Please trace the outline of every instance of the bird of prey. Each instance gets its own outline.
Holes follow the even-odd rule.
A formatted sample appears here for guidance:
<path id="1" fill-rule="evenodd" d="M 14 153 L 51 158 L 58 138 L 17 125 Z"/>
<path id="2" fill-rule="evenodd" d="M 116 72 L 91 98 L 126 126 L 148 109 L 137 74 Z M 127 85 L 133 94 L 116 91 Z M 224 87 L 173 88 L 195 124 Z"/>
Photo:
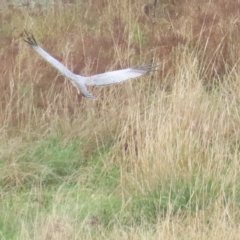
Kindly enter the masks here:
<path id="1" fill-rule="evenodd" d="M 33 35 L 28 34 L 25 30 L 26 39 L 25 37 L 24 41 L 26 42 L 40 55 L 48 62 L 53 66 L 63 75 L 71 81 L 85 97 L 92 99 L 96 99 L 88 90 L 86 86 L 103 86 L 115 84 L 123 82 L 140 76 L 151 71 L 155 70 L 156 66 L 151 65 L 139 67 L 135 67 L 118 70 L 112 71 L 107 72 L 90 76 L 83 76 L 75 74 L 71 71 L 42 48 L 38 45 Z"/>

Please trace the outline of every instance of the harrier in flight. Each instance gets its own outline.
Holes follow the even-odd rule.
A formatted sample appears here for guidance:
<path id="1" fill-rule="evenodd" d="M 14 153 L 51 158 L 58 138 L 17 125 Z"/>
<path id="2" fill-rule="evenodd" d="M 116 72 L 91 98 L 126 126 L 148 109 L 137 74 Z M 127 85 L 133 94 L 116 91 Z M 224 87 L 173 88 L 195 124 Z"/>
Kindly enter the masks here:
<path id="1" fill-rule="evenodd" d="M 90 76 L 83 76 L 75 74 L 71 71 L 42 48 L 38 45 L 33 35 L 29 35 L 25 30 L 26 37 L 24 40 L 40 55 L 48 62 L 53 66 L 74 84 L 85 97 L 92 99 L 96 99 L 88 90 L 86 86 L 103 86 L 121 83 L 130 79 L 136 78 L 144 74 L 155 70 L 156 66 L 151 65 L 139 67 L 135 67 L 118 70 L 112 71 L 107 72 Z"/>

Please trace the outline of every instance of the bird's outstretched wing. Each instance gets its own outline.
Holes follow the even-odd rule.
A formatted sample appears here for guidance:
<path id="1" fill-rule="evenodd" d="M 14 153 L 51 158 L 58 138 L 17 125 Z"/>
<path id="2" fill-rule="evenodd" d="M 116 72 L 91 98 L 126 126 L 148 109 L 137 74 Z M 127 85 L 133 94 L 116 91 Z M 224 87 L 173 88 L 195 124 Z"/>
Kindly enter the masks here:
<path id="1" fill-rule="evenodd" d="M 119 70 L 107 72 L 104 73 L 91 76 L 86 80 L 86 85 L 93 86 L 103 86 L 115 84 L 124 82 L 131 79 L 136 78 L 144 74 L 155 70 L 157 66 L 149 65 L 148 66 L 136 67 Z"/>
<path id="2" fill-rule="evenodd" d="M 23 40 L 26 42 L 31 46 L 32 46 L 35 51 L 40 55 L 48 62 L 58 70 L 66 77 L 71 80 L 74 84 L 86 98 L 96 99 L 87 89 L 84 83 L 84 77 L 77 75 L 72 72 L 61 63 L 53 57 L 38 45 L 34 37 L 35 36 L 28 34 L 25 30 L 26 39 Z"/>
<path id="3" fill-rule="evenodd" d="M 38 45 L 33 35 L 29 35 L 25 30 L 26 39 L 23 40 L 28 43 L 31 47 L 32 46 L 35 51 L 40 55 L 48 62 L 63 74 L 63 75 L 71 80 L 74 80 L 75 74 L 72 72 L 66 67 L 61 63 L 53 57 Z"/>

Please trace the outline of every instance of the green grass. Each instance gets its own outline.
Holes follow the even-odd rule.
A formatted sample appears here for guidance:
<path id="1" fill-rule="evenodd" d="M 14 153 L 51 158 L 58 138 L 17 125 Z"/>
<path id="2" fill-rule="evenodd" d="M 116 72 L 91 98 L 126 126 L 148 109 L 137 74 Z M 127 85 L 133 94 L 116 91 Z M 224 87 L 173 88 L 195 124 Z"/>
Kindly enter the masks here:
<path id="1" fill-rule="evenodd" d="M 239 159 L 240 155 L 239 108 L 239 23 L 238 16 L 239 3 L 222 0 L 217 2 L 204 1 L 200 3 L 185 1 L 179 3 L 164 1 L 164 12 L 157 2 L 156 17 L 152 19 L 152 12 L 147 16 L 141 11 L 145 1 L 120 1 L 100 0 L 91 2 L 77 1 L 73 4 L 67 4 L 60 1 L 48 9 L 37 7 L 13 7 L 4 2 L 8 8 L 0 12 L 0 93 L 0 222 L 0 239 L 26 240 L 85 239 L 217 239 L 239 239 L 240 208 Z M 157 71 L 121 85 L 89 89 L 99 100 L 93 101 L 78 96 L 75 88 L 49 65 L 23 41 L 23 29 L 32 32 L 40 45 L 76 73 L 87 75 L 130 66 L 143 65 L 153 62 L 159 64 Z"/>
<path id="2" fill-rule="evenodd" d="M 21 228 L 22 220 L 32 221 L 41 215 L 56 211 L 61 215 L 81 221 L 88 221 L 90 226 L 92 221 L 107 227 L 110 226 L 121 209 L 121 203 L 117 189 L 119 182 L 119 170 L 113 166 L 104 171 L 104 161 L 94 156 L 88 160 L 82 156 L 82 147 L 81 140 L 77 139 L 64 145 L 60 138 L 51 138 L 29 144 L 28 149 L 31 149 L 20 158 L 15 164 L 20 165 L 16 168 L 24 177 L 19 176 L 16 180 L 14 186 L 9 186 L 10 176 L 4 175 L 4 170 L 7 166 L 2 167 L 2 179 L 1 214 L 0 227 L 2 235 L 7 238 L 17 237 Z M 31 167 L 34 166 L 34 172 Z M 102 151 L 101 156 L 105 153 Z M 14 174 L 14 168 L 12 174 Z M 61 209 L 64 209 L 63 213 Z"/>
<path id="3" fill-rule="evenodd" d="M 6 190 L 2 189 L 1 194 L 0 223 L 1 235 L 6 239 L 16 239 L 22 230 L 22 224 L 28 224 L 27 228 L 32 229 L 29 233 L 34 239 L 34 231 L 38 222 L 43 216 L 52 215 L 57 219 L 71 219 L 73 225 L 80 225 L 83 231 L 88 231 L 89 227 L 94 235 L 97 228 L 107 229 L 111 229 L 116 226 L 127 229 L 147 223 L 155 226 L 160 219 L 165 220 L 169 214 L 173 217 L 181 215 L 185 219 L 189 214 L 195 216 L 202 211 L 212 212 L 216 206 L 216 200 L 220 201 L 223 205 L 234 204 L 239 208 L 239 191 L 240 187 L 238 183 L 231 183 L 224 187 L 224 178 L 219 180 L 211 179 L 207 179 L 198 175 L 192 176 L 189 180 L 181 177 L 167 179 L 163 182 L 159 182 L 155 188 L 147 190 L 147 186 L 144 193 L 126 194 L 126 188 L 122 189 L 120 185 L 120 178 L 119 169 L 112 167 L 104 170 L 104 165 L 101 158 L 89 162 L 79 161 L 78 166 L 73 164 L 76 151 L 71 150 L 77 146 L 76 141 L 60 149 L 58 141 L 51 139 L 38 146 L 34 152 L 33 156 L 39 156 L 40 163 L 53 170 L 52 179 L 47 175 L 42 175 L 38 177 L 36 181 L 25 183 L 20 187 L 13 187 Z M 59 159 L 70 160 L 69 166 L 65 166 Z M 61 155 L 56 162 L 53 157 L 56 152 Z M 65 171 L 60 170 L 64 166 Z"/>

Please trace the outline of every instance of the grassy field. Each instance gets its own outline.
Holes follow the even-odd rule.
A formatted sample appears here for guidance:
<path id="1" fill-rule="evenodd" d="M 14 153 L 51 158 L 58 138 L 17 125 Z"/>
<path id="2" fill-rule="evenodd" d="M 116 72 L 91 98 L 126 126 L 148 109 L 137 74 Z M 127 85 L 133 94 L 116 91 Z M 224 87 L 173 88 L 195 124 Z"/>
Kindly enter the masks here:
<path id="1" fill-rule="evenodd" d="M 4 11 L 0 12 L 0 200 L 0 239 L 6 240 L 105 239 L 225 239 L 238 239 L 240 234 L 240 68 L 239 60 L 240 54 L 240 3 L 236 1 L 219 0 L 213 1 L 158 1 L 156 6 L 148 4 L 144 1 L 107 0 L 75 1 L 71 4 L 58 1 L 47 10 L 37 3 L 33 8 L 25 1 L 21 8 L 3 0 Z M 32 32 L 40 45 L 76 73 L 88 75 L 131 66 L 159 63 L 158 71 L 120 85 L 102 88 L 89 88 L 99 100 L 92 101 L 77 94 L 77 90 L 23 41 L 23 28 Z"/>

